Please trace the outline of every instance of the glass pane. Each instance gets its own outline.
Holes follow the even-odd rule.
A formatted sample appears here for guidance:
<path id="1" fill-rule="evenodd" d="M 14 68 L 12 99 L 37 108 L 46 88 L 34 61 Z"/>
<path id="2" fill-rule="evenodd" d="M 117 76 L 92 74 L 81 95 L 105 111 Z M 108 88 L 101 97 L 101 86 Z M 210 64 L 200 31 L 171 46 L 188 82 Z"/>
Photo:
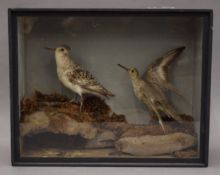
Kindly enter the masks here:
<path id="1" fill-rule="evenodd" d="M 63 157 L 67 158 L 82 157 L 115 157 L 198 158 L 199 147 L 201 88 L 203 17 L 197 16 L 146 16 L 94 16 L 41 16 L 32 17 L 26 16 L 18 17 L 19 79 L 20 114 L 20 149 L 22 157 Z"/>

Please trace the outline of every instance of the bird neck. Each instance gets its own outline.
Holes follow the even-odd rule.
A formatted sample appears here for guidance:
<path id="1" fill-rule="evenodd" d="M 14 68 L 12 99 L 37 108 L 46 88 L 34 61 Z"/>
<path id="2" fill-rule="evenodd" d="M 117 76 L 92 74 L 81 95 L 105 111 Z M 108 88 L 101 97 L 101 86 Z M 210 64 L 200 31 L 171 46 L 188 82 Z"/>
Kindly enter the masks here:
<path id="1" fill-rule="evenodd" d="M 69 67 L 69 66 L 74 64 L 74 63 L 71 59 L 69 55 L 55 55 L 56 60 L 57 68 L 65 69 Z"/>
<path id="2" fill-rule="evenodd" d="M 140 79 L 138 75 L 136 76 L 132 76 L 130 77 L 133 85 L 137 83 L 139 80 L 140 82 Z"/>

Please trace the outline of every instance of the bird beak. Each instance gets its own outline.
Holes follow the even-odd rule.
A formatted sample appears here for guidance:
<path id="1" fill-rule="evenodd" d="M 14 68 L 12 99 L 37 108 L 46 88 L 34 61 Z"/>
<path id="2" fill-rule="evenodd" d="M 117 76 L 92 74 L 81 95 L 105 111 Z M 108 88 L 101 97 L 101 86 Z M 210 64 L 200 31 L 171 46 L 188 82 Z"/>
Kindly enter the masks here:
<path id="1" fill-rule="evenodd" d="M 118 64 L 118 66 L 126 70 L 126 71 L 130 70 L 128 68 L 120 64 Z"/>
<path id="2" fill-rule="evenodd" d="M 56 49 L 55 48 L 51 48 L 45 47 L 45 49 L 51 51 L 55 51 Z"/>

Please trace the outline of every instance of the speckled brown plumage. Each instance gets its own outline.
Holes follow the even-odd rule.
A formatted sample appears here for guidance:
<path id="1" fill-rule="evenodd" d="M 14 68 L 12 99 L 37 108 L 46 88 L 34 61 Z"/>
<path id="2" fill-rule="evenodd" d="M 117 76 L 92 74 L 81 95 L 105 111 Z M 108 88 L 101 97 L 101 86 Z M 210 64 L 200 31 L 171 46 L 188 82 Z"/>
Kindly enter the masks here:
<path id="1" fill-rule="evenodd" d="M 78 94 L 81 98 L 80 112 L 82 110 L 83 102 L 83 94 L 91 94 L 99 96 L 109 97 L 114 96 L 113 93 L 112 93 L 103 86 L 86 70 L 72 60 L 70 54 L 70 47 L 66 45 L 62 45 L 58 47 L 53 49 L 54 48 L 47 48 L 45 49 L 51 50 L 55 53 L 55 57 L 57 68 L 57 74 L 60 81 L 63 85 L 72 91 Z"/>

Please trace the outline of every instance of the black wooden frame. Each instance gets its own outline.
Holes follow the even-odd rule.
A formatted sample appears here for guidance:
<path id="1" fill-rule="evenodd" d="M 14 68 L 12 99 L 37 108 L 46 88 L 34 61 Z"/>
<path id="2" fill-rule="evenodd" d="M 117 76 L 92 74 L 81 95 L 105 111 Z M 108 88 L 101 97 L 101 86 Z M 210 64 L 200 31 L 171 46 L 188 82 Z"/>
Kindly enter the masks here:
<path id="1" fill-rule="evenodd" d="M 211 68 L 212 33 L 213 11 L 209 9 L 156 9 L 8 9 L 9 35 L 10 68 L 10 83 L 11 117 L 11 161 L 13 166 L 141 166 L 156 167 L 160 166 L 167 167 L 204 167 L 208 166 L 209 136 L 209 118 L 210 102 Z M 204 16 L 203 46 L 202 71 L 201 117 L 200 130 L 200 158 L 193 159 L 167 158 L 30 158 L 20 157 L 19 152 L 19 110 L 18 87 L 18 55 L 17 22 L 17 17 L 22 16 L 39 16 L 42 15 L 60 16 L 65 15 L 103 15 L 130 15 L 134 16 L 149 15 L 185 15 Z"/>

